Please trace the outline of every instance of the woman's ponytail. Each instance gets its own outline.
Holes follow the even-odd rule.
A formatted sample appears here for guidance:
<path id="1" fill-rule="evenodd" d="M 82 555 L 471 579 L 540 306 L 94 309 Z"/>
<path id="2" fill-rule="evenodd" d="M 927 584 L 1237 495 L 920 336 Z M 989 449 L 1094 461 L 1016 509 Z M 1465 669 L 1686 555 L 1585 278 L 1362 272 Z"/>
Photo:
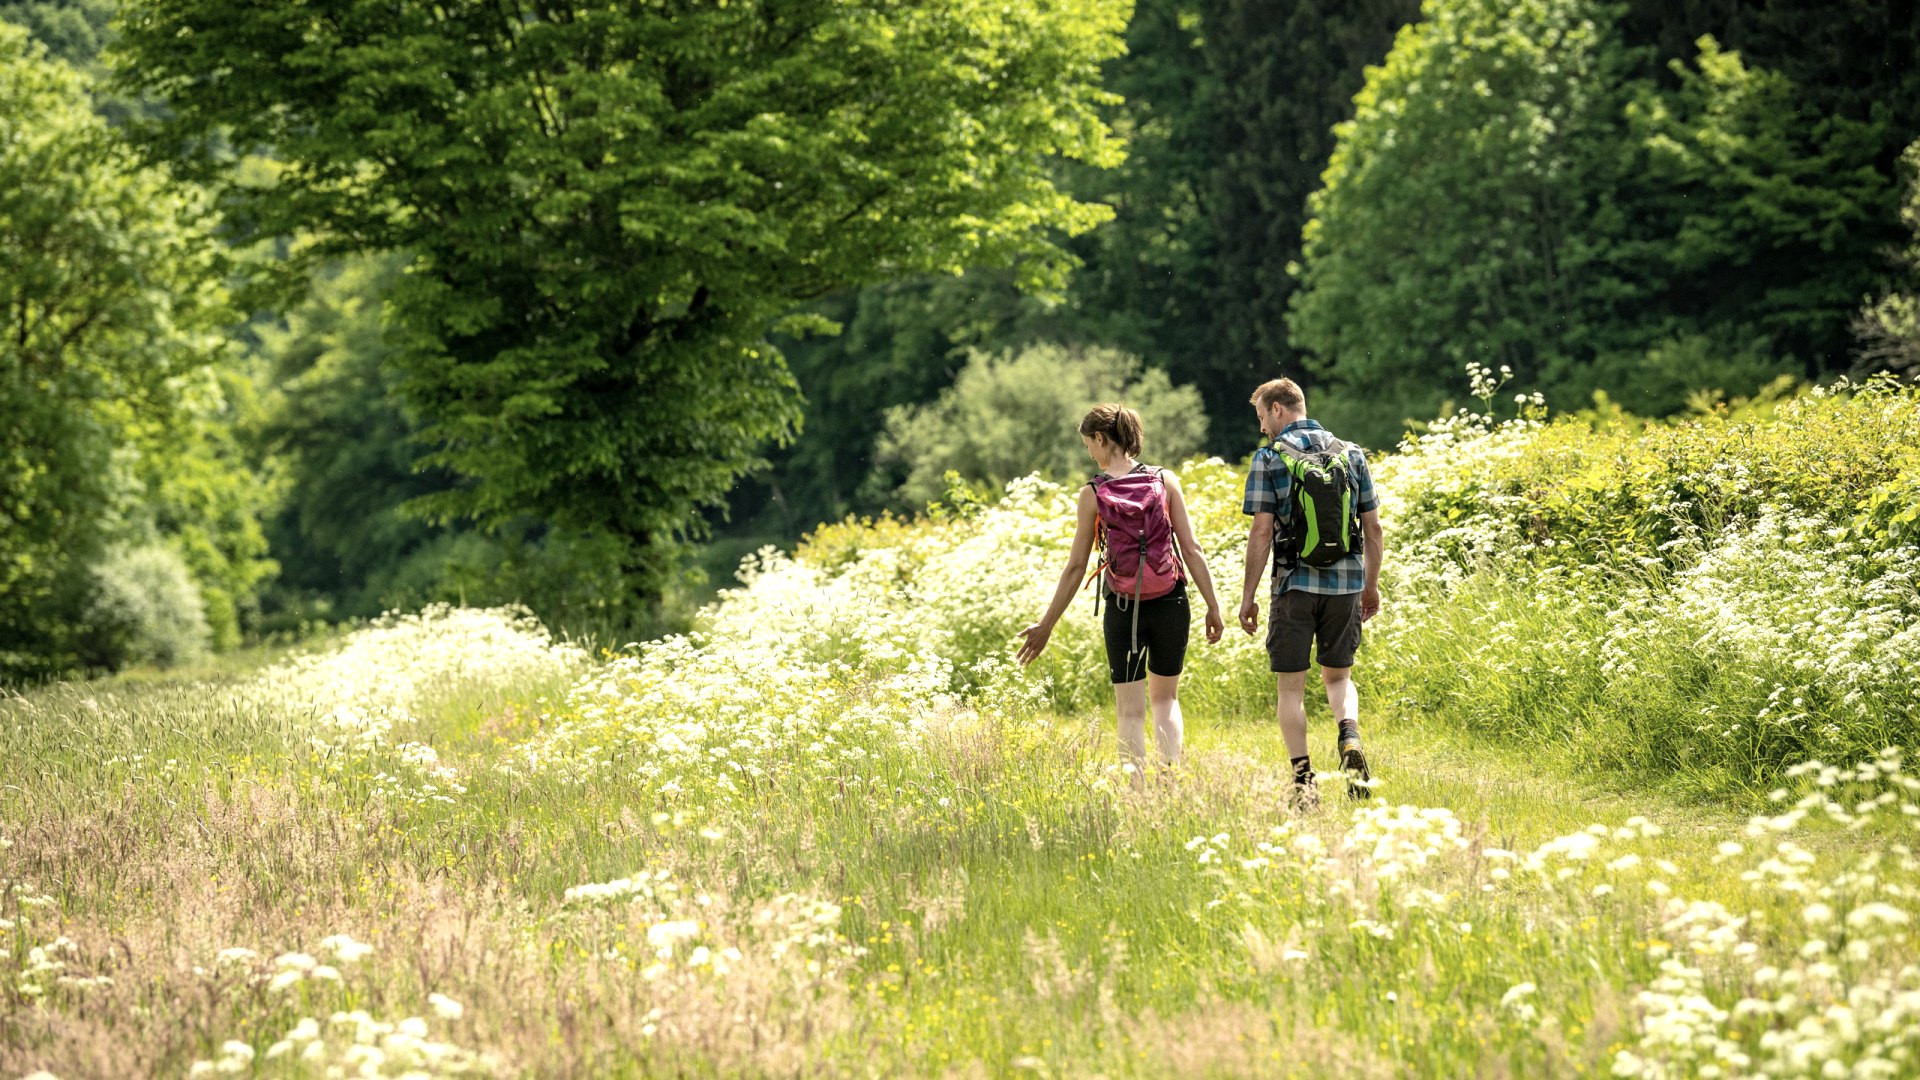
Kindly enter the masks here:
<path id="1" fill-rule="evenodd" d="M 1079 426 L 1079 433 L 1084 436 L 1101 435 L 1129 455 L 1136 457 L 1140 454 L 1143 443 L 1143 429 L 1139 414 L 1119 402 L 1097 405 L 1085 415 Z"/>

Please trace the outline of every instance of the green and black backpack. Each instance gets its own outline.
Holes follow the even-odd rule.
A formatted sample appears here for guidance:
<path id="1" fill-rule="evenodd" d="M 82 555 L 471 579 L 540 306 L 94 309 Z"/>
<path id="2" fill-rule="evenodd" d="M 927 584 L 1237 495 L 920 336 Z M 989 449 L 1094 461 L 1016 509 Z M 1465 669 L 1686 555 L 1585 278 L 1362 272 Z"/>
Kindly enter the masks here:
<path id="1" fill-rule="evenodd" d="M 1363 543 L 1357 520 L 1358 481 L 1348 452 L 1351 445 L 1332 438 L 1324 447 L 1303 451 L 1276 437 L 1272 445 L 1291 476 L 1291 530 L 1276 536 L 1278 556 L 1284 566 L 1304 565 L 1323 569 L 1362 551 Z"/>

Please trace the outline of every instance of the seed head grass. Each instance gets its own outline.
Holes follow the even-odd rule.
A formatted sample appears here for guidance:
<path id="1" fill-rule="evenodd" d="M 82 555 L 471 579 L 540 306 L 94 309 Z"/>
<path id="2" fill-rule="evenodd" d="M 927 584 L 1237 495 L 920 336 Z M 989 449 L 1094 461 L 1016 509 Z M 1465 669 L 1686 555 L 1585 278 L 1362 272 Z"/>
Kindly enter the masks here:
<path id="1" fill-rule="evenodd" d="M 1897 467 L 1788 457 L 1777 432 L 1818 425 L 1907 461 L 1920 438 L 1913 391 L 1876 387 L 1811 396 L 1758 415 L 1631 431 L 1530 416 L 1502 425 L 1464 414 L 1377 462 L 1389 529 L 1387 601 L 1358 666 L 1373 797 L 1296 815 L 1262 648 L 1243 634 L 1189 653 L 1186 760 L 1133 783 L 1118 758 L 1095 620 L 1071 614 L 1032 670 L 1010 663 L 1013 633 L 1039 610 L 1065 553 L 1073 491 L 1031 479 L 964 513 L 825 527 L 796 553 L 760 552 L 691 633 L 597 654 L 556 638 L 522 611 L 440 608 L 386 619 L 248 669 L 48 687 L 0 705 L 0 1076 L 1310 1076 L 1905 1076 L 1920 1073 L 1919 861 L 1920 769 L 1912 763 L 1917 540 L 1875 494 L 1911 483 Z M 1202 545 L 1224 578 L 1245 542 L 1236 467 L 1200 460 L 1180 470 Z M 1315 703 L 1311 745 L 1322 770 L 1334 763 L 1331 718 Z"/>

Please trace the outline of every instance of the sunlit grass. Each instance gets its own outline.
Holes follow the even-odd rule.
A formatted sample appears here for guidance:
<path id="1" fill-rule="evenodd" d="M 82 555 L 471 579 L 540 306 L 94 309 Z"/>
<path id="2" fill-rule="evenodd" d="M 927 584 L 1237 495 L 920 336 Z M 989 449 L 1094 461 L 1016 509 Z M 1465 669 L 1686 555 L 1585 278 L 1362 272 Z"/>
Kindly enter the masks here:
<path id="1" fill-rule="evenodd" d="M 1801 894 L 1743 880 L 1766 847 L 1729 859 L 1721 845 L 1751 843 L 1740 815 L 1637 798 L 1630 788 L 1531 767 L 1524 753 L 1402 716 L 1374 724 L 1371 738 L 1386 800 L 1296 820 L 1278 809 L 1286 770 L 1267 720 L 1195 717 L 1189 764 L 1135 794 L 1117 770 L 1105 719 L 1027 709 L 939 714 L 913 744 L 873 747 L 865 768 L 829 782 L 788 774 L 701 807 L 598 772 L 585 778 L 497 772 L 533 732 L 546 679 L 518 677 L 482 694 L 451 680 L 413 703 L 457 732 L 458 799 L 416 799 L 379 752 L 345 767 L 303 727 L 236 686 L 71 688 L 12 702 L 5 741 L 57 766 L 4 790 L 10 980 L 5 1068 L 86 1074 L 103 1060 L 134 1071 L 205 1069 L 320 1075 L 328 1064 L 393 1072 L 940 1073 L 950 1068 L 1077 1075 L 1271 1075 L 1338 1067 L 1364 1073 L 1606 1072 L 1640 1042 L 1641 989 L 1674 978 L 1747 991 L 1756 970 L 1799 963 Z M 1750 914 L 1724 949 L 1694 956 L 1663 927 L 1680 896 Z M 1791 832 L 1819 864 L 1850 862 L 1858 830 L 1837 842 L 1801 823 Z M 1894 852 L 1851 906 L 1915 880 L 1910 860 Z M 1598 822 L 1609 827 L 1580 860 L 1552 843 Z M 1847 973 L 1857 986 L 1899 956 L 1889 953 Z M 1662 975 L 1661 961 L 1677 952 L 1701 974 Z M 431 732 L 417 717 L 395 728 L 411 739 Z M 1879 940 L 1903 946 L 1904 926 L 1890 922 Z M 489 724 L 521 738 L 474 739 Z M 346 960 L 339 937 L 371 948 Z"/>
<path id="2" fill-rule="evenodd" d="M 1063 555 L 1066 492 L 1029 481 L 970 518 L 828 529 L 798 559 L 760 558 L 692 633 L 609 656 L 557 641 L 519 612 L 439 610 L 369 625 L 312 650 L 212 672 L 44 688 L 0 703 L 0 1075 L 308 1075 L 1068 1076 L 1483 1075 L 1803 1076 L 1920 1074 L 1920 969 L 1914 950 L 1920 781 L 1886 744 L 1912 741 L 1913 572 L 1901 555 L 1796 511 L 1732 520 L 1669 567 L 1574 566 L 1537 551 L 1457 557 L 1432 532 L 1402 553 L 1359 669 L 1376 800 L 1350 803 L 1333 775 L 1322 812 L 1296 818 L 1258 640 L 1194 646 L 1186 683 L 1187 761 L 1136 788 L 1118 763 L 1093 620 L 1070 616 L 1035 669 L 1015 669 L 1006 653 Z M 1202 542 L 1223 567 L 1243 535 L 1230 468 L 1195 462 L 1184 476 Z M 1473 507 L 1457 528 L 1497 540 L 1510 495 Z M 1383 475 L 1432 484 L 1442 466 L 1414 451 Z M 1312 702 L 1312 752 L 1323 768 L 1335 760 L 1326 710 Z M 1810 756 L 1848 767 L 1788 768 Z"/>

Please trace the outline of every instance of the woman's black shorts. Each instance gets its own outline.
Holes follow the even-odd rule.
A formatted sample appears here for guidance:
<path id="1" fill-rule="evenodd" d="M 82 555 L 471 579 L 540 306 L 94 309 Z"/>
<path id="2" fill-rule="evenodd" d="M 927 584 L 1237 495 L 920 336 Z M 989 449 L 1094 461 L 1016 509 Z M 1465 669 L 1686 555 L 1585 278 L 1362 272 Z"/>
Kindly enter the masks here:
<path id="1" fill-rule="evenodd" d="M 1119 684 L 1143 680 L 1148 672 L 1165 677 L 1182 674 L 1190 627 L 1190 611 L 1185 581 L 1180 581 L 1169 594 L 1138 602 L 1138 650 L 1134 649 L 1134 601 L 1129 597 L 1118 598 L 1108 592 L 1103 627 L 1112 683 Z"/>

